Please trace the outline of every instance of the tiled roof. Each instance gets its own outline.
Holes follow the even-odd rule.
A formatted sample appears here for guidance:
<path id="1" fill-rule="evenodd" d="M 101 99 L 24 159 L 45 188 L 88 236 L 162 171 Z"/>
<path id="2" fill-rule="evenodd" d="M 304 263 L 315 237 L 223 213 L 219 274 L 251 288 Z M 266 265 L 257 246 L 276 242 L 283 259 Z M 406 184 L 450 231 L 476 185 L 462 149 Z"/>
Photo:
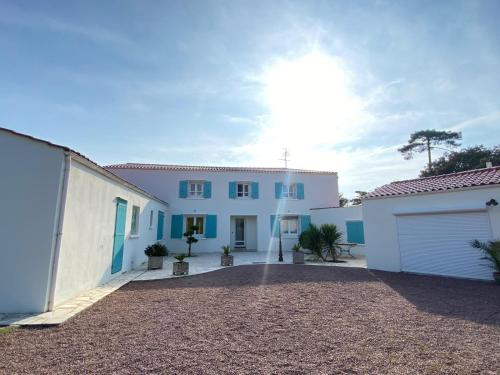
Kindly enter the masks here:
<path id="1" fill-rule="evenodd" d="M 420 193 L 446 191 L 463 188 L 500 184 L 500 166 L 480 169 L 443 175 L 420 178 L 411 180 L 397 181 L 382 186 L 367 194 L 365 198 L 389 197 Z"/>
<path id="2" fill-rule="evenodd" d="M 173 171 L 190 172 L 194 171 L 199 172 L 247 172 L 270 173 L 281 173 L 285 172 L 300 173 L 323 174 L 336 174 L 336 172 L 328 171 L 322 171 L 298 169 L 282 168 L 269 168 L 247 167 L 234 167 L 212 166 L 199 166 L 177 165 L 152 164 L 134 163 L 126 163 L 124 164 L 120 164 L 104 166 L 109 170 L 118 169 L 130 169 L 153 170 L 162 170 Z"/>
<path id="3" fill-rule="evenodd" d="M 125 180 L 119 176 L 107 170 L 95 162 L 84 155 L 66 146 L 60 145 L 22 133 L 6 128 L 0 127 L 0 131 L 1 131 L 30 140 L 36 142 L 45 144 L 51 147 L 57 148 L 70 153 L 82 159 L 88 163 L 92 165 L 99 170 L 102 174 L 107 175 L 118 181 L 123 185 L 128 186 L 141 193 L 147 196 L 163 203 L 168 206 L 168 203 L 148 192 L 134 184 L 129 182 Z"/>

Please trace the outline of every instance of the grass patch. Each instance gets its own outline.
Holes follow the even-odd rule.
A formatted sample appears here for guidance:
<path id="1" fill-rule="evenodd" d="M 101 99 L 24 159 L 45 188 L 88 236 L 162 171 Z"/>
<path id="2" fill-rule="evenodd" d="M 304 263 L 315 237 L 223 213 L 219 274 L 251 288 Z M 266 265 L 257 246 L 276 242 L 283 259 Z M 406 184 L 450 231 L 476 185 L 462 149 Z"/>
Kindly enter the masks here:
<path id="1" fill-rule="evenodd" d="M 10 326 L 6 327 L 0 327 L 0 335 L 5 334 L 7 334 L 14 331 L 17 328 L 15 327 Z"/>

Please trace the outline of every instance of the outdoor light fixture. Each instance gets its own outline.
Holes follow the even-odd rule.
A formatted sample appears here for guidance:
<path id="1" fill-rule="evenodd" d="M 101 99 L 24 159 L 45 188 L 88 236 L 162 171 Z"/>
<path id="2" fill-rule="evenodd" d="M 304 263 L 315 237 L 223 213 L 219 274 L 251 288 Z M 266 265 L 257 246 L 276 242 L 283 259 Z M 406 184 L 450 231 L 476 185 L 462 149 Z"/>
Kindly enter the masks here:
<path id="1" fill-rule="evenodd" d="M 490 199 L 490 200 L 486 202 L 486 206 L 497 206 L 498 204 L 498 202 L 494 199 Z"/>
<path id="2" fill-rule="evenodd" d="M 281 217 L 278 217 L 279 233 L 279 249 L 278 260 L 279 262 L 283 262 L 283 258 L 282 243 L 281 223 Z"/>

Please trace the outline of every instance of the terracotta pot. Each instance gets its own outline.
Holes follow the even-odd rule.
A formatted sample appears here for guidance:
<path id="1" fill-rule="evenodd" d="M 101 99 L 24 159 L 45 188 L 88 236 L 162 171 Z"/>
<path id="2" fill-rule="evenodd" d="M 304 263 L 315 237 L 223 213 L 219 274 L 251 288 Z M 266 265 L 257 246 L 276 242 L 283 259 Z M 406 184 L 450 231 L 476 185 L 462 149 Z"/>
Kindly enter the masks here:
<path id="1" fill-rule="evenodd" d="M 234 257 L 231 255 L 223 255 L 225 254 L 221 255 L 221 266 L 233 266 L 234 262 Z"/>
<path id="2" fill-rule="evenodd" d="M 304 264 L 304 253 L 300 251 L 294 251 L 293 254 L 293 264 Z"/>
<path id="3" fill-rule="evenodd" d="M 184 262 L 174 262 L 173 265 L 173 275 L 179 276 L 180 275 L 187 275 L 189 272 L 189 264 L 190 263 L 182 261 Z"/>
<path id="4" fill-rule="evenodd" d="M 156 256 L 150 256 L 152 257 L 148 257 L 148 270 L 152 270 L 161 269 L 163 268 L 163 265 L 164 257 Z"/>
<path id="5" fill-rule="evenodd" d="M 495 280 L 495 281 L 499 286 L 500 284 L 500 272 L 493 272 L 493 276 Z"/>

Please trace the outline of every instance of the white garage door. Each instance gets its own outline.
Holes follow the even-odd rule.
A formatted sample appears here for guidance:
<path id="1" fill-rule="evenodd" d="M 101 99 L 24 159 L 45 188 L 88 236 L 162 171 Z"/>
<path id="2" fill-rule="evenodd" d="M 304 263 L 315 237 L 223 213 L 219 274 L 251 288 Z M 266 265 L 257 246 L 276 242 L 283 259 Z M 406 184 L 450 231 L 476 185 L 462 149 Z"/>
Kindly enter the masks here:
<path id="1" fill-rule="evenodd" d="M 488 265 L 488 261 L 481 259 L 483 255 L 480 251 L 470 247 L 470 241 L 474 239 L 485 241 L 490 239 L 490 224 L 488 214 L 483 212 L 471 212 L 467 213 L 408 215 L 397 217 L 402 271 L 440 275 L 492 280 L 492 270 Z"/>

